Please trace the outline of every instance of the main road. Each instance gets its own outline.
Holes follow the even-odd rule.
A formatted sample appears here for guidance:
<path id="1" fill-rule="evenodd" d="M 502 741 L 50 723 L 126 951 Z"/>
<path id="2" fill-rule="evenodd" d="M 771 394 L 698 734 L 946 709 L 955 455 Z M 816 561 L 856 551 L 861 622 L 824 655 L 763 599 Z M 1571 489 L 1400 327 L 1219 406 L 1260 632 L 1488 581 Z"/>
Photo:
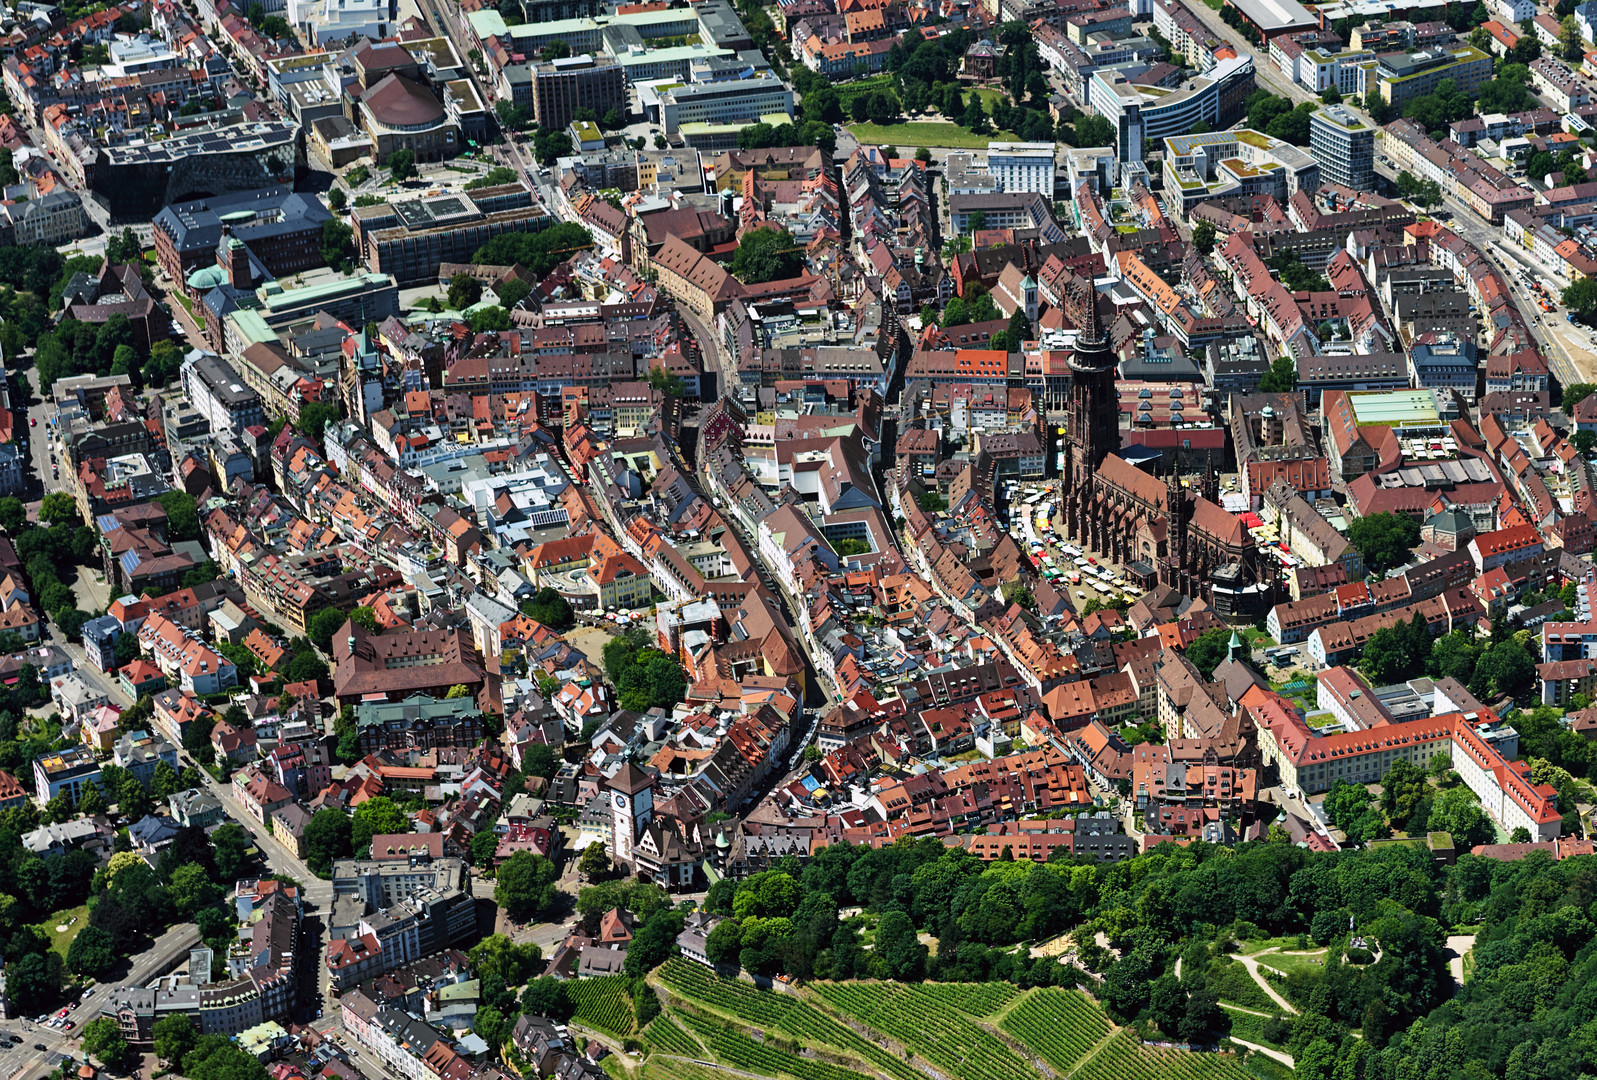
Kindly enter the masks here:
<path id="1" fill-rule="evenodd" d="M 1497 246 L 1502 239 L 1502 231 L 1478 216 L 1473 210 L 1444 189 L 1443 194 L 1444 205 L 1452 217 L 1445 225 L 1477 249 L 1501 271 L 1511 291 L 1511 298 L 1524 316 L 1524 324 L 1540 346 L 1553 376 L 1562 386 L 1591 381 L 1597 370 L 1597 358 L 1589 350 L 1578 348 L 1572 351 L 1554 328 L 1555 315 L 1542 312 L 1535 300 L 1518 279 L 1516 271 L 1522 267 L 1544 278 L 1548 271 L 1515 253 L 1510 245 Z M 1378 174 L 1395 184 L 1398 170 L 1377 160 L 1375 167 Z M 1512 263 L 1503 257 L 1502 250 L 1506 250 L 1515 258 Z"/>
<path id="2" fill-rule="evenodd" d="M 7 1079 L 37 1075 L 38 1070 L 51 1071 L 61 1055 L 82 1056 L 77 1040 L 85 1023 L 99 1015 L 102 1001 L 112 988 L 111 983 L 94 986 L 67 1015 L 74 1024 L 73 1032 L 36 1024 L 30 1018 L 1 1022 L 3 1031 L 20 1035 L 25 1041 L 12 1052 L 19 1056 L 0 1055 L 0 1073 Z M 189 950 L 198 945 L 200 940 L 197 928 L 191 924 L 183 924 L 170 929 L 154 941 L 150 947 L 135 956 L 127 976 L 117 981 L 116 985 L 142 985 L 174 968 L 187 959 Z"/>

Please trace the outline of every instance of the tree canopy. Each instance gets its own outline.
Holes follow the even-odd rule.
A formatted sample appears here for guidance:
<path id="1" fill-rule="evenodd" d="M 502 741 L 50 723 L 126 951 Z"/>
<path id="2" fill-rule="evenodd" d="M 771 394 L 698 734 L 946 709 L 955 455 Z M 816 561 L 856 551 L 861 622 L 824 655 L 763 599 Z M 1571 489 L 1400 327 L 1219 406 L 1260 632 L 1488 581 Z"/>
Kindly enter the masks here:
<path id="1" fill-rule="evenodd" d="M 1407 515 L 1380 512 L 1355 519 L 1348 528 L 1348 539 L 1362 557 L 1367 571 L 1379 574 L 1407 563 L 1410 559 L 1412 550 L 1420 541 L 1420 525 Z"/>
<path id="2" fill-rule="evenodd" d="M 789 230 L 770 227 L 763 227 L 746 232 L 741 239 L 729 267 L 734 276 L 745 284 L 754 284 L 797 277 L 803 267 L 802 248 Z"/>

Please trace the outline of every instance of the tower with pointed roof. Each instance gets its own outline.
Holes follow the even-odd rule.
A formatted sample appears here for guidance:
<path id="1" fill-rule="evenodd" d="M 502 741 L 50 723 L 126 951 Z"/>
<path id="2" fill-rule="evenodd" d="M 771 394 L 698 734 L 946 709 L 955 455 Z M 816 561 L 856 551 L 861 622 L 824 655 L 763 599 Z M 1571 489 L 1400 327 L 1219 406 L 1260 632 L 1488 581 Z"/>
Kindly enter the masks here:
<path id="1" fill-rule="evenodd" d="M 1075 348 L 1069 362 L 1072 378 L 1067 405 L 1066 444 L 1069 452 L 1064 478 L 1066 530 L 1070 536 L 1100 550 L 1101 539 L 1091 506 L 1095 484 L 1094 477 L 1106 457 L 1119 447 L 1119 409 L 1115 382 L 1116 360 L 1107 335 L 1098 316 L 1096 290 L 1089 276 L 1078 289 L 1079 327 Z"/>
<path id="2" fill-rule="evenodd" d="M 630 863 L 634 861 L 634 846 L 641 833 L 653 819 L 654 803 L 654 777 L 628 761 L 605 785 L 608 789 L 612 830 L 612 853 L 618 861 Z"/>

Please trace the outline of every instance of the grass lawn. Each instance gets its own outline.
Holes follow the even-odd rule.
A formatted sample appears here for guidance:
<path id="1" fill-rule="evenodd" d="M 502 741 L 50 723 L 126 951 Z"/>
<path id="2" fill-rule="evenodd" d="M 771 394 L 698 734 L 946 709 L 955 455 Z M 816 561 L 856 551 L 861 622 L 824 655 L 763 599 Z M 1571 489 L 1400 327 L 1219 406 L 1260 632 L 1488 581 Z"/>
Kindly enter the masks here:
<path id="1" fill-rule="evenodd" d="M 982 99 L 984 109 L 991 113 L 994 103 L 1001 100 L 1008 104 L 1013 104 L 1009 100 L 1009 95 L 1004 91 L 996 88 L 978 87 L 969 91 Z"/>
<path id="2" fill-rule="evenodd" d="M 924 147 L 967 149 L 985 149 L 991 141 L 1015 141 L 1018 137 L 1008 132 L 995 132 L 985 135 L 977 135 L 952 123 L 917 121 L 883 126 L 867 123 L 850 125 L 848 129 L 860 143 L 871 145 L 888 144 L 900 147 Z"/>
<path id="3" fill-rule="evenodd" d="M 54 913 L 37 926 L 51 939 L 51 949 L 64 958 L 72 941 L 87 924 L 89 909 L 86 904 Z M 58 932 L 57 927 L 70 923 L 66 929 Z"/>
<path id="4" fill-rule="evenodd" d="M 180 289 L 174 289 L 169 295 L 175 296 L 182 305 L 192 319 L 194 315 L 192 303 Z"/>
<path id="5" fill-rule="evenodd" d="M 1261 968 L 1268 967 L 1286 974 L 1301 972 L 1316 974 L 1324 971 L 1326 956 L 1294 956 L 1277 952 L 1259 956 L 1257 961 Z"/>

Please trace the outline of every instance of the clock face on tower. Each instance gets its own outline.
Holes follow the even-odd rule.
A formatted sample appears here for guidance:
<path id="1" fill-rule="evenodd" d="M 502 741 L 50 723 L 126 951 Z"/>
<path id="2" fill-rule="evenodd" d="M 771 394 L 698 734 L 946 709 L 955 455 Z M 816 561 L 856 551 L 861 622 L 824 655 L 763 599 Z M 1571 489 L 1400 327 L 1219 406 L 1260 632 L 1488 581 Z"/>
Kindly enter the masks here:
<path id="1" fill-rule="evenodd" d="M 615 798 L 615 803 L 618 808 L 625 808 L 626 802 L 625 796 L 621 793 L 616 793 Z"/>

